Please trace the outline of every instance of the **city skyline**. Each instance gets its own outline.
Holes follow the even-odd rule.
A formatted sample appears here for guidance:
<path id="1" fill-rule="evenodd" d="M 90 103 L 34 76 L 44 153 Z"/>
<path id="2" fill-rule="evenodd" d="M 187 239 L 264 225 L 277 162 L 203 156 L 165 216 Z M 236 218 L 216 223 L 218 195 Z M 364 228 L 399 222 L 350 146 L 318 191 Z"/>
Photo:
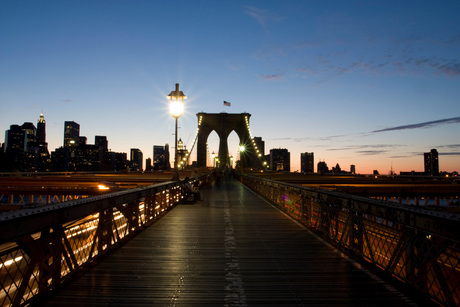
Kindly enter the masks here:
<path id="1" fill-rule="evenodd" d="M 92 140 L 97 135 L 107 135 L 110 150 L 118 152 L 129 152 L 131 148 L 139 148 L 144 154 L 144 160 L 153 156 L 153 145 L 174 144 L 174 119 L 169 115 L 166 96 L 178 82 L 187 97 L 184 114 L 179 120 L 179 135 L 189 150 L 197 127 L 196 113 L 250 113 L 251 134 L 265 140 L 265 155 L 273 148 L 287 148 L 291 154 L 291 171 L 300 170 L 300 153 L 315 152 L 315 164 L 324 160 L 330 167 L 338 163 L 344 171 L 356 164 L 356 173 L 369 174 L 375 169 L 384 175 L 391 171 L 424 171 L 423 154 L 436 147 L 439 153 L 439 170 L 451 172 L 460 169 L 460 143 L 458 139 L 460 112 L 458 105 L 460 88 L 460 1 L 365 2 L 275 1 L 238 1 L 226 3 L 180 1 L 174 4 L 134 1 L 131 5 L 118 1 L 108 3 L 85 1 L 36 3 L 26 0 L 20 4 L 12 2 L 0 3 L 0 131 L 6 131 L 12 123 L 36 122 L 42 110 L 47 122 L 47 140 L 50 151 L 63 145 L 63 121 L 75 121 L 81 125 L 81 134 Z M 234 132 L 229 137 L 229 154 L 236 156 L 237 138 Z M 218 152 L 217 137 L 214 133 L 209 139 L 210 151 Z M 231 102 L 231 107 L 224 106 L 223 101 Z"/>

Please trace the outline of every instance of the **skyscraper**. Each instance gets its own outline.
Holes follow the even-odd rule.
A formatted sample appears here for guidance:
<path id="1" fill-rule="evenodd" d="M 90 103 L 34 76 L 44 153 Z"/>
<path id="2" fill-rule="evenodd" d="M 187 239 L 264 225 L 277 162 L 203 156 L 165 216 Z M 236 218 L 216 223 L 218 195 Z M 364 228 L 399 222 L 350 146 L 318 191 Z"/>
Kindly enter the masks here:
<path id="1" fill-rule="evenodd" d="M 164 148 L 163 146 L 154 145 L 153 150 L 153 169 L 156 170 L 170 170 L 170 164 L 169 157 L 170 159 L 169 152 L 169 145 L 165 144 Z"/>
<path id="2" fill-rule="evenodd" d="M 290 154 L 287 149 L 283 149 L 279 148 L 281 149 L 271 149 L 270 152 L 270 169 L 276 171 L 281 171 L 290 172 Z"/>
<path id="3" fill-rule="evenodd" d="M 130 151 L 130 155 L 131 169 L 132 171 L 141 172 L 143 171 L 143 154 L 141 150 L 136 148 L 132 148 Z"/>
<path id="4" fill-rule="evenodd" d="M 38 143 L 42 144 L 46 143 L 46 122 L 44 118 L 43 112 L 42 112 L 39 117 L 37 125 L 36 138 Z"/>
<path id="5" fill-rule="evenodd" d="M 317 168 L 317 172 L 320 174 L 324 174 L 329 172 L 329 170 L 326 162 L 324 161 L 320 161 L 319 163 L 318 161 Z"/>
<path id="6" fill-rule="evenodd" d="M 314 154 L 312 151 L 311 153 L 305 152 L 306 153 L 301 153 L 301 172 L 304 173 L 313 173 L 314 171 Z"/>
<path id="7" fill-rule="evenodd" d="M 432 176 L 438 176 L 439 174 L 439 166 L 438 153 L 436 149 L 431 149 L 431 151 L 427 153 L 424 153 L 424 157 L 425 175 Z"/>
<path id="8" fill-rule="evenodd" d="M 30 122 L 25 122 L 21 127 L 25 134 L 25 142 L 24 151 L 26 151 L 31 147 L 33 147 L 36 139 L 36 128 L 34 124 Z"/>
<path id="9" fill-rule="evenodd" d="M 64 138 L 64 148 L 72 148 L 78 146 L 79 144 L 80 125 L 79 124 L 74 122 L 75 121 L 65 121 Z"/>
<path id="10" fill-rule="evenodd" d="M 95 145 L 99 146 L 100 150 L 105 153 L 108 151 L 108 141 L 106 136 L 100 136 L 96 135 L 95 138 Z"/>
<path id="11" fill-rule="evenodd" d="M 24 151 L 25 145 L 25 134 L 20 125 L 10 125 L 10 129 L 5 131 L 5 138 L 4 151 L 7 152 L 17 152 Z"/>
<path id="12" fill-rule="evenodd" d="M 183 141 L 179 137 L 177 154 L 178 156 L 178 163 L 180 168 L 182 168 L 188 166 L 188 159 L 185 158 L 188 156 L 188 151 L 183 143 Z"/>

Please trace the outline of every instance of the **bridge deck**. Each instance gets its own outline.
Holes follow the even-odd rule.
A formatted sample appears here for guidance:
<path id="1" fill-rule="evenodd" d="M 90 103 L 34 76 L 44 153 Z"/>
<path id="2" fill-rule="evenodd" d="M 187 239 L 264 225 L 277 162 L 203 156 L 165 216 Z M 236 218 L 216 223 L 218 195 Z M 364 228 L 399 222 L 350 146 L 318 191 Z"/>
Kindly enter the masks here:
<path id="1" fill-rule="evenodd" d="M 312 233 L 271 206 L 237 181 L 228 178 L 223 184 L 202 189 L 202 201 L 194 205 L 181 205 L 177 207 L 88 272 L 60 291 L 47 302 L 46 306 L 200 306 L 206 305 L 227 306 L 249 306 L 253 305 L 278 306 L 346 305 L 351 306 L 381 305 L 386 306 L 406 306 L 415 305 L 410 299 L 343 256 L 330 246 L 319 239 Z"/>

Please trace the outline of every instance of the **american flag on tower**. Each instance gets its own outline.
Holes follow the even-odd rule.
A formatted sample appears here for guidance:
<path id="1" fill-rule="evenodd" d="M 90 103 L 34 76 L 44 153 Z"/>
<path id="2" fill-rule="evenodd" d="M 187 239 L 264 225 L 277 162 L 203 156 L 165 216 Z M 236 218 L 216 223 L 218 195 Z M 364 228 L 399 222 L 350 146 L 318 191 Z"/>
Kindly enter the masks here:
<path id="1" fill-rule="evenodd" d="M 226 101 L 223 102 L 224 106 L 226 106 L 230 107 L 231 105 L 231 103 Z"/>

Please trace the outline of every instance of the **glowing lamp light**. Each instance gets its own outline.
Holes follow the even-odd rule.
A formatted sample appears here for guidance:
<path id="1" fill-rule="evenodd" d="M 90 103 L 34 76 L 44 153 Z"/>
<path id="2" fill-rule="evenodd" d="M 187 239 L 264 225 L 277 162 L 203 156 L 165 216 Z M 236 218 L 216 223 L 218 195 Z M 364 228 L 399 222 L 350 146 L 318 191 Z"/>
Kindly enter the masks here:
<path id="1" fill-rule="evenodd" d="M 169 95 L 167 97 L 170 101 L 169 108 L 169 112 L 172 117 L 175 118 L 175 153 L 174 164 L 175 168 L 179 167 L 178 160 L 178 154 L 177 149 L 178 144 L 177 139 L 177 129 L 178 125 L 177 122 L 178 118 L 182 116 L 184 113 L 184 99 L 187 99 L 187 97 L 183 92 L 179 90 L 179 85 L 177 82 L 175 85 L 175 91 L 171 91 Z"/>
<path id="2" fill-rule="evenodd" d="M 239 148 L 240 152 L 244 152 L 245 150 L 245 146 L 243 145 L 242 144 Z"/>
<path id="3" fill-rule="evenodd" d="M 99 190 L 109 190 L 110 188 L 102 184 L 99 184 L 98 187 Z"/>
<path id="4" fill-rule="evenodd" d="M 177 118 L 181 117 L 184 113 L 184 106 L 183 102 L 176 100 L 175 101 L 171 101 L 169 105 L 169 112 L 172 117 Z"/>

